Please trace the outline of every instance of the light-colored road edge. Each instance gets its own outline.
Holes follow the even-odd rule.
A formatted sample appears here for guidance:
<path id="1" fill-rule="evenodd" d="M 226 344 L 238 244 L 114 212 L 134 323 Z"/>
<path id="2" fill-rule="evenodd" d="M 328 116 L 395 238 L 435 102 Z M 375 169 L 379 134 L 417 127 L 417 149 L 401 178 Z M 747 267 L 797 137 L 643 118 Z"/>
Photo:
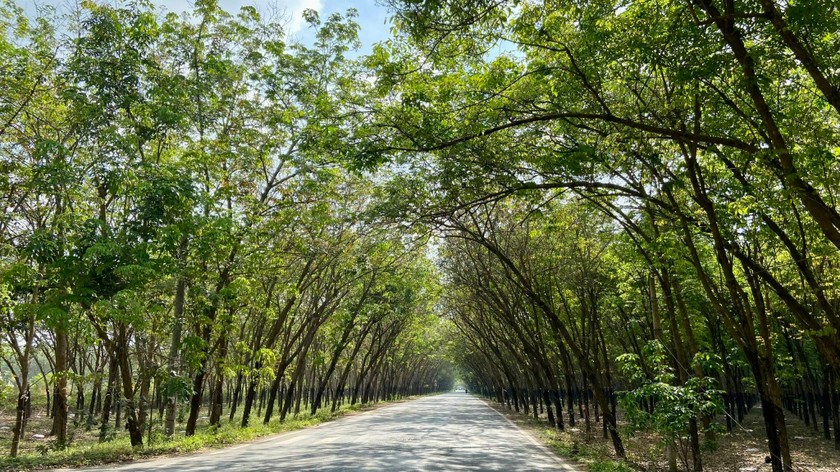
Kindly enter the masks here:
<path id="1" fill-rule="evenodd" d="M 542 441 L 536 437 L 529 431 L 521 427 L 512 421 L 490 403 L 477 395 L 472 395 L 484 403 L 489 408 L 520 432 L 534 445 L 541 450 L 555 462 L 563 470 L 569 472 L 581 472 L 580 466 L 571 464 L 571 459 L 564 458 L 560 456 L 550 448 Z"/>
<path id="2" fill-rule="evenodd" d="M 325 425 L 351 419 L 404 403 L 410 402 L 439 395 L 448 392 L 440 392 L 413 396 L 391 401 L 385 401 L 369 405 L 360 410 L 348 411 L 341 415 L 333 417 L 316 424 L 289 431 L 274 433 L 235 443 L 217 447 L 209 447 L 182 453 L 177 452 L 146 456 L 135 459 L 124 461 L 105 462 L 78 467 L 72 466 L 62 466 L 57 468 L 37 469 L 21 469 L 46 472 L 64 472 L 94 470 L 109 466 L 118 467 L 145 463 L 168 459 L 179 459 L 205 455 L 213 455 L 255 444 L 259 444 L 288 438 Z"/>

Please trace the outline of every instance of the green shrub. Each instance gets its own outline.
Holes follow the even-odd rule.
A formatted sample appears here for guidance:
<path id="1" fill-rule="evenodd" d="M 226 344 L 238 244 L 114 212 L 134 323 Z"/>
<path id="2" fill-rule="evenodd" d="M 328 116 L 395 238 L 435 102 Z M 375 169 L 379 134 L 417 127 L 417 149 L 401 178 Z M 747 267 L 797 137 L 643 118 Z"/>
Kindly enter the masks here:
<path id="1" fill-rule="evenodd" d="M 624 462 L 608 460 L 603 460 L 599 461 L 596 461 L 589 464 L 589 472 L 634 472 L 634 469 L 625 463 Z"/>

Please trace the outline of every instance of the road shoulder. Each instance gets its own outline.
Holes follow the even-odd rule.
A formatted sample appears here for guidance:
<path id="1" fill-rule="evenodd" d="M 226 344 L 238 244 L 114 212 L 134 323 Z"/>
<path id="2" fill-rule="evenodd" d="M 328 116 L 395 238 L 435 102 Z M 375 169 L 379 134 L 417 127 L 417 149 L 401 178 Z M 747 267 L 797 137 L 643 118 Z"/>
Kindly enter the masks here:
<path id="1" fill-rule="evenodd" d="M 131 456 L 116 455 L 110 460 L 102 460 L 86 461 L 84 457 L 79 460 L 74 460 L 64 464 L 45 464 L 41 466 L 28 467 L 24 466 L 6 469 L 0 466 L 0 470 L 44 470 L 54 472 L 67 472 L 77 470 L 112 470 L 107 467 L 115 467 L 140 464 L 159 460 L 187 458 L 219 453 L 244 447 L 250 445 L 263 443 L 293 436 L 302 432 L 318 428 L 326 424 L 333 423 L 371 413 L 392 406 L 434 395 L 422 395 L 401 398 L 396 400 L 380 402 L 361 406 L 357 409 L 345 410 L 312 424 L 293 429 L 263 434 L 239 441 L 220 443 L 210 443 L 197 449 L 181 450 L 167 450 L 157 454 L 154 449 L 133 451 Z"/>
<path id="2" fill-rule="evenodd" d="M 545 450 L 549 454 L 558 459 L 558 463 L 568 467 L 560 470 L 583 472 L 593 470 L 615 472 L 637 472 L 634 468 L 626 462 L 615 460 L 607 451 L 595 446 L 585 444 L 585 440 L 572 439 L 570 434 L 562 432 L 548 426 L 545 421 L 536 419 L 529 414 L 518 413 L 507 409 L 506 405 L 479 396 L 473 395 L 520 430 L 534 443 Z"/>

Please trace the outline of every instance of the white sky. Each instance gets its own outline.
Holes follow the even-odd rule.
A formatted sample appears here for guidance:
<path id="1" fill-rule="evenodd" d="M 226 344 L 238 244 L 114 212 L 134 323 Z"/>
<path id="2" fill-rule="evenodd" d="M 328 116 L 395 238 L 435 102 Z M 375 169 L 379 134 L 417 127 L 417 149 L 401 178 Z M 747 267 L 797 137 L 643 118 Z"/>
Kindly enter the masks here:
<path id="1" fill-rule="evenodd" d="M 389 14 L 387 9 L 377 4 L 377 0 L 218 0 L 220 7 L 229 12 L 236 13 L 242 6 L 249 5 L 256 7 L 261 12 L 272 6 L 286 10 L 290 17 L 288 36 L 307 42 L 312 36 L 306 29 L 306 25 L 302 18 L 302 12 L 306 9 L 313 9 L 318 11 L 323 19 L 333 12 L 343 12 L 350 8 L 356 8 L 359 13 L 357 20 L 361 27 L 360 36 L 362 44 L 362 53 L 368 52 L 373 44 L 387 38 L 390 34 Z M 181 12 L 191 8 L 193 0 L 152 0 L 162 10 L 177 12 Z M 75 2 L 75 0 L 16 0 L 31 14 L 35 11 L 36 5 L 53 5 L 60 9 L 62 5 Z M 97 0 L 109 3 L 121 3 L 117 0 Z"/>
<path id="2" fill-rule="evenodd" d="M 323 8 L 322 0 L 289 0 L 290 5 L 289 8 L 292 14 L 292 18 L 290 23 L 288 32 L 290 35 L 297 34 L 304 25 L 304 22 L 301 14 L 305 9 L 310 9 L 322 12 Z"/>

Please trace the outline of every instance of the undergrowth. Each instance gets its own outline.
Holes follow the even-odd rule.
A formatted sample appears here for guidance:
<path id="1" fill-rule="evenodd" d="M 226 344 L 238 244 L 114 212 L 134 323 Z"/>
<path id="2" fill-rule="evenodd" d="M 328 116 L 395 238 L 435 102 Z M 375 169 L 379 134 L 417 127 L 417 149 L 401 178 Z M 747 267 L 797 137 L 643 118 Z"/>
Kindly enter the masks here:
<path id="1" fill-rule="evenodd" d="M 608 452 L 601 447 L 576 441 L 568 435 L 551 428 L 542 428 L 541 435 L 549 447 L 553 449 L 557 454 L 563 457 L 573 459 L 585 465 L 590 472 L 634 472 L 636 471 L 625 462 L 616 460 L 610 458 Z"/>
<path id="2" fill-rule="evenodd" d="M 187 437 L 178 435 L 168 440 L 160 429 L 155 429 L 149 437 L 144 437 L 144 446 L 132 448 L 128 436 L 121 436 L 107 442 L 79 442 L 61 450 L 51 447 L 47 441 L 35 451 L 25 452 L 16 457 L 0 457 L 0 470 L 9 471 L 40 469 L 58 467 L 78 467 L 130 461 L 158 456 L 189 453 L 203 449 L 218 448 L 250 441 L 264 436 L 306 428 L 341 417 L 349 412 L 361 410 L 362 405 L 342 406 L 339 411 L 332 413 L 327 409 L 321 409 L 313 417 L 307 414 L 292 418 L 288 418 L 283 422 L 275 420 L 266 425 L 260 423 L 241 428 L 237 421 L 226 423 L 218 427 L 206 425 L 197 430 L 195 435 Z"/>

